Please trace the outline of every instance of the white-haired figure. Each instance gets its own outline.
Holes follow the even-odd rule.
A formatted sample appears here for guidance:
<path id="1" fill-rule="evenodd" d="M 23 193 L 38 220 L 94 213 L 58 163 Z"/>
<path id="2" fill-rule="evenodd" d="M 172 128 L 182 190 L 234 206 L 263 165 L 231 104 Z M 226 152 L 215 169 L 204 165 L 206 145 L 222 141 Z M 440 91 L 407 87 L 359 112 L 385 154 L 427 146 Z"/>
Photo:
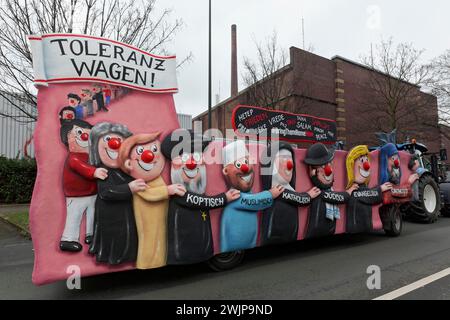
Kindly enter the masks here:
<path id="1" fill-rule="evenodd" d="M 220 242 L 221 252 L 228 252 L 242 250 L 252 248 L 256 246 L 258 226 L 257 213 L 262 210 L 269 208 L 273 205 L 273 199 L 278 197 L 284 190 L 283 186 L 277 185 L 269 190 L 254 194 L 251 191 L 254 181 L 254 172 L 253 165 L 250 163 L 248 151 L 244 141 L 237 140 L 225 146 L 223 150 L 223 173 L 227 182 L 230 187 L 240 191 L 240 198 L 226 205 L 221 218 L 221 227 Z"/>

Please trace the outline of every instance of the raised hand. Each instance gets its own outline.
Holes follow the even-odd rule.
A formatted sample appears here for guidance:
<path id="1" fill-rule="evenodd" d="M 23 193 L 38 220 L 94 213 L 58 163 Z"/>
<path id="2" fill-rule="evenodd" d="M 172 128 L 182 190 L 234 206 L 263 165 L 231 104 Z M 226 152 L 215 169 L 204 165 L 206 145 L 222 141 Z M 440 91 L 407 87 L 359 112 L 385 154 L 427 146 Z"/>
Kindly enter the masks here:
<path id="1" fill-rule="evenodd" d="M 311 197 L 309 198 L 313 199 L 317 197 L 321 194 L 321 190 L 317 187 L 314 187 L 307 192 L 307 194 Z"/>
<path id="2" fill-rule="evenodd" d="M 93 177 L 101 180 L 105 180 L 108 176 L 108 170 L 104 168 L 96 168 L 96 171 L 95 169 Z"/>
<path id="3" fill-rule="evenodd" d="M 147 187 L 147 186 L 144 180 L 142 179 L 136 179 L 129 183 L 128 185 L 132 193 L 136 193 L 141 191 L 145 191 Z"/>
<path id="4" fill-rule="evenodd" d="M 408 179 L 409 184 L 413 184 L 415 182 L 420 179 L 419 175 L 416 173 L 415 173 L 411 175 Z"/>
<path id="5" fill-rule="evenodd" d="M 182 197 L 186 192 L 186 188 L 181 184 L 173 184 L 168 186 L 168 192 L 170 196 L 175 195 Z"/>
<path id="6" fill-rule="evenodd" d="M 269 190 L 272 195 L 273 200 L 274 199 L 280 196 L 284 190 L 284 187 L 280 185 L 278 185 L 273 187 Z"/>
<path id="7" fill-rule="evenodd" d="M 380 186 L 382 192 L 385 192 L 389 190 L 392 190 L 393 186 L 392 183 L 388 182 L 384 183 L 384 184 Z"/>
<path id="8" fill-rule="evenodd" d="M 231 202 L 238 199 L 240 196 L 240 191 L 235 189 L 230 189 L 225 193 L 227 201 L 227 202 Z"/>
<path id="9" fill-rule="evenodd" d="M 354 191 L 359 189 L 359 185 L 358 184 L 354 184 L 347 190 L 346 191 L 349 195 L 353 195 L 352 194 Z"/>

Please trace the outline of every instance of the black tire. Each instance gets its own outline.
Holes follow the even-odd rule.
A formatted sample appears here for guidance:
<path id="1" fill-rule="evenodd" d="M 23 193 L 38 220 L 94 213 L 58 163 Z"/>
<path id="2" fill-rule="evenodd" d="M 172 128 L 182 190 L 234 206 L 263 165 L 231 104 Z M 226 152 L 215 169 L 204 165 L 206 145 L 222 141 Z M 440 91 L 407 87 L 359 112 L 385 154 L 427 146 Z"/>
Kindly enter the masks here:
<path id="1" fill-rule="evenodd" d="M 223 253 L 216 255 L 210 259 L 207 263 L 209 267 L 213 270 L 218 272 L 232 269 L 239 265 L 243 260 L 245 253 L 244 251 L 233 251 L 235 252 Z"/>
<path id="2" fill-rule="evenodd" d="M 394 204 L 390 205 L 384 206 L 380 208 L 380 216 L 383 224 L 383 228 L 386 234 L 390 237 L 397 237 L 401 234 L 403 226 L 403 216 L 399 205 Z"/>
<path id="3" fill-rule="evenodd" d="M 427 223 L 434 223 L 438 218 L 440 214 L 441 206 L 441 201 L 439 187 L 436 182 L 430 174 L 425 174 L 420 177 L 419 183 L 419 201 L 413 201 L 410 205 L 408 211 L 408 216 L 413 220 L 418 222 Z M 432 197 L 436 200 L 430 201 L 431 200 L 426 198 Z M 434 208 L 432 207 L 434 202 Z"/>

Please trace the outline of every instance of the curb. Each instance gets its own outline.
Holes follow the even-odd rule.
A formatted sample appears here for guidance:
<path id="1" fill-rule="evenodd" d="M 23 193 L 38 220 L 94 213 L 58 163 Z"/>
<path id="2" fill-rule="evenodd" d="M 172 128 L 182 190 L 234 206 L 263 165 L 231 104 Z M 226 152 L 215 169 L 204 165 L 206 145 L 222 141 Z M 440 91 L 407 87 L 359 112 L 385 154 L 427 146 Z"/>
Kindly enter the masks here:
<path id="1" fill-rule="evenodd" d="M 4 213 L 11 212 L 10 210 L 18 209 L 22 209 L 29 208 L 31 204 L 29 203 L 26 203 L 22 204 L 0 204 L 0 212 L 6 212 Z"/>
<path id="2" fill-rule="evenodd" d="M 21 235 L 27 239 L 30 240 L 32 239 L 29 231 L 23 228 L 19 225 L 14 223 L 7 219 L 4 215 L 0 214 L 0 220 L 8 224 L 18 230 Z"/>

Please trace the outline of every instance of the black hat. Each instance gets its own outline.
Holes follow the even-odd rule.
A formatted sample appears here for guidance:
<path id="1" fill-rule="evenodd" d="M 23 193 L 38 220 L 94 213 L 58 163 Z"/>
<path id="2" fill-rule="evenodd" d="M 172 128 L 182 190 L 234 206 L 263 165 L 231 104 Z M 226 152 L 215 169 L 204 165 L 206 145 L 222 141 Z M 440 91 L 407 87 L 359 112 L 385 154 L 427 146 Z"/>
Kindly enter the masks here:
<path id="1" fill-rule="evenodd" d="M 304 163 L 308 165 L 317 166 L 325 165 L 326 164 L 333 160 L 334 156 L 334 153 L 326 148 L 322 143 L 316 143 L 308 148 L 306 155 L 306 158 L 304 159 Z"/>
<path id="2" fill-rule="evenodd" d="M 69 93 L 67 96 L 68 99 L 76 99 L 77 101 L 81 101 L 81 99 L 78 95 L 73 93 Z"/>
<path id="3" fill-rule="evenodd" d="M 196 152 L 203 152 L 208 145 L 212 141 L 199 134 L 194 134 L 194 131 L 190 129 L 177 129 L 163 139 L 161 146 L 161 151 L 167 159 L 171 159 L 172 150 L 180 143 L 184 144 L 180 147 L 179 154 L 180 155 L 185 152 L 191 153 Z M 189 145 L 189 149 L 185 150 L 183 149 L 188 147 Z M 184 141 L 188 139 L 191 141 Z M 188 135 L 191 138 L 187 138 Z M 199 146 L 201 149 L 200 151 Z"/>

